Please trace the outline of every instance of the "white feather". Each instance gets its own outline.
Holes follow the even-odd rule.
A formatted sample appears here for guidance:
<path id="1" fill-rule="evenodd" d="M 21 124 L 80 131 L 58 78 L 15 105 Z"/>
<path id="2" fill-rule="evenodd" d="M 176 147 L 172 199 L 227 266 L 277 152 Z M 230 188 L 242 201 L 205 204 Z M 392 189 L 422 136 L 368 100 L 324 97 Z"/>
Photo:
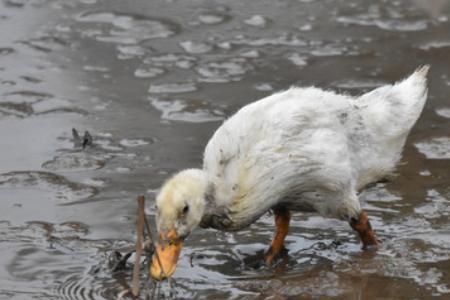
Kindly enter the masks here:
<path id="1" fill-rule="evenodd" d="M 217 196 L 216 203 L 228 207 L 229 217 L 236 226 L 247 224 L 278 203 L 283 202 L 294 209 L 311 208 L 322 214 L 343 218 L 354 217 L 360 210 L 357 191 L 370 183 L 378 180 L 392 172 L 400 158 L 406 137 L 422 111 L 426 97 L 426 73 L 429 67 L 423 67 L 405 80 L 394 85 L 381 87 L 359 97 L 338 94 L 312 87 L 306 88 L 294 87 L 245 106 L 225 122 L 215 133 L 207 145 L 204 154 L 204 170 L 222 190 Z"/>

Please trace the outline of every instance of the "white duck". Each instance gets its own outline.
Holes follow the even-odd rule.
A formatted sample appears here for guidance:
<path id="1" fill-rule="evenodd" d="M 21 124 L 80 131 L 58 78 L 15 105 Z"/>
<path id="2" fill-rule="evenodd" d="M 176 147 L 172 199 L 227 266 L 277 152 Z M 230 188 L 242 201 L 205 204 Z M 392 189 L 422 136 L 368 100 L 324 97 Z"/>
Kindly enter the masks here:
<path id="1" fill-rule="evenodd" d="M 246 227 L 272 208 L 275 214 L 276 233 L 265 260 L 269 265 L 282 248 L 289 227 L 290 211 L 315 211 L 324 216 L 346 220 L 359 234 L 365 248 L 379 245 L 365 213 L 360 206 L 357 193 L 368 184 L 376 182 L 391 173 L 399 160 L 408 134 L 420 115 L 427 97 L 427 73 L 430 66 L 424 66 L 415 71 L 410 77 L 393 85 L 384 86 L 358 97 L 338 94 L 313 87 L 304 88 L 294 87 L 245 106 L 221 125 L 206 146 L 203 169 L 190 169 L 179 172 L 164 183 L 156 200 L 156 215 L 159 240 L 156 250 L 158 259 L 154 259 L 150 270 L 153 278 L 160 279 L 173 275 L 184 239 L 198 226 L 232 231 Z"/>

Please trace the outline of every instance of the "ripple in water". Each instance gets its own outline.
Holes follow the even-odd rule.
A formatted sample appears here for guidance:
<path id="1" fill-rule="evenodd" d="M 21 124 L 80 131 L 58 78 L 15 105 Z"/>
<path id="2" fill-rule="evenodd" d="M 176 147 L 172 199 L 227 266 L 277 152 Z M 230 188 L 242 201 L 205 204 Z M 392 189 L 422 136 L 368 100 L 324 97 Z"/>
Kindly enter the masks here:
<path id="1" fill-rule="evenodd" d="M 190 41 L 185 41 L 180 43 L 180 46 L 187 52 L 193 54 L 200 54 L 209 52 L 214 48 L 210 45 L 205 43 L 200 42 L 196 42 L 192 41 L 188 40 Z"/>
<path id="2" fill-rule="evenodd" d="M 165 73 L 165 70 L 161 68 L 152 67 L 148 66 L 142 66 L 140 67 L 134 71 L 134 76 L 137 78 L 152 78 L 156 77 Z"/>
<path id="3" fill-rule="evenodd" d="M 450 46 L 450 41 L 433 41 L 426 43 L 419 46 L 419 49 L 426 51 L 435 50 L 440 50 L 447 51 Z"/>
<path id="4" fill-rule="evenodd" d="M 193 83 L 168 83 L 164 84 L 151 84 L 148 90 L 149 93 L 161 94 L 170 93 L 183 93 L 192 92 L 197 90 L 197 86 Z"/>
<path id="5" fill-rule="evenodd" d="M 141 139 L 123 139 L 118 143 L 121 145 L 125 147 L 136 147 L 140 146 L 147 145 L 153 142 L 152 140 L 145 138 Z"/>
<path id="6" fill-rule="evenodd" d="M 211 25 L 215 25 L 220 24 L 230 19 L 230 16 L 226 15 L 219 14 L 215 13 L 204 13 L 206 14 L 201 14 L 198 18 L 199 21 L 203 24 Z"/>
<path id="7" fill-rule="evenodd" d="M 425 20 L 413 20 L 415 21 L 396 19 L 379 19 L 375 16 L 369 14 L 367 15 L 343 16 L 336 18 L 336 21 L 343 24 L 348 25 L 370 26 L 374 26 L 384 30 L 393 31 L 420 31 L 425 30 L 428 26 L 428 22 Z"/>
<path id="8" fill-rule="evenodd" d="M 153 56 L 144 59 L 144 63 L 147 64 L 158 67 L 166 67 L 164 68 L 173 67 L 177 67 L 183 69 L 190 69 L 194 64 L 196 60 L 195 58 L 191 56 L 171 54 L 165 54 L 167 55 Z"/>
<path id="9" fill-rule="evenodd" d="M 82 184 L 70 181 L 64 177 L 50 172 L 28 171 L 20 171 L 18 172 L 12 172 L 0 174 L 0 188 L 29 189 L 34 189 L 47 191 L 51 192 L 51 196 L 53 200 L 59 203 L 66 203 L 85 199 L 93 196 L 98 192 L 95 188 Z"/>
<path id="10" fill-rule="evenodd" d="M 266 26 L 268 22 L 266 18 L 260 15 L 254 15 L 248 19 L 244 21 L 244 23 L 251 26 L 260 27 L 264 27 Z"/>
<path id="11" fill-rule="evenodd" d="M 174 99 L 166 100 L 155 98 L 149 98 L 150 101 L 153 107 L 162 112 L 161 118 L 166 120 L 175 121 L 179 121 L 195 123 L 210 122 L 215 121 L 219 121 L 224 119 L 224 114 L 222 111 L 215 109 L 211 109 L 207 103 L 202 101 L 190 101 L 178 99 Z"/>
<path id="12" fill-rule="evenodd" d="M 105 164 L 106 156 L 98 156 L 89 154 L 85 152 L 81 152 L 77 153 L 67 153 L 56 157 L 42 164 L 42 168 L 53 171 L 79 171 L 94 170 L 102 168 Z"/>
<path id="13" fill-rule="evenodd" d="M 93 36 L 98 40 L 108 42 L 118 42 L 124 44 L 134 44 L 147 39 L 164 38 L 174 35 L 179 32 L 179 26 L 173 22 L 168 20 L 140 15 L 128 14 L 116 12 L 88 12 L 77 16 L 77 21 L 84 23 L 105 23 L 110 25 L 110 28 L 106 29 L 102 29 L 100 33 L 94 33 Z"/>
<path id="14" fill-rule="evenodd" d="M 202 65 L 198 67 L 197 72 L 204 78 L 200 78 L 200 81 L 207 82 L 224 82 L 237 81 L 241 80 L 242 76 L 249 71 L 253 69 L 251 65 L 243 58 L 235 58 L 228 61 L 218 62 L 212 62 Z"/>
<path id="15" fill-rule="evenodd" d="M 264 46 L 289 46 L 294 47 L 305 46 L 309 45 L 304 40 L 295 35 L 290 33 L 284 32 L 276 37 L 264 38 L 257 38 L 255 39 L 247 37 L 243 35 L 238 36 L 234 39 L 229 42 L 237 45 L 246 45 L 259 47 Z"/>

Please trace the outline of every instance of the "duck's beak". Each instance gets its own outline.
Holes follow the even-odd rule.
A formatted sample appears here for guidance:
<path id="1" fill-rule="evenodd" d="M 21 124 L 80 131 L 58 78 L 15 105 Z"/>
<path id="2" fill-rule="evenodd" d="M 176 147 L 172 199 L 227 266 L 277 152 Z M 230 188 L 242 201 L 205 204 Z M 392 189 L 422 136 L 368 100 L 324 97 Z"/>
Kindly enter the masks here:
<path id="1" fill-rule="evenodd" d="M 179 238 L 175 229 L 171 229 L 166 233 L 160 233 L 159 240 L 156 246 L 155 252 L 156 252 L 153 256 L 150 271 L 152 278 L 158 280 L 162 280 L 171 276 L 175 272 L 178 259 L 183 244 L 182 239 Z"/>

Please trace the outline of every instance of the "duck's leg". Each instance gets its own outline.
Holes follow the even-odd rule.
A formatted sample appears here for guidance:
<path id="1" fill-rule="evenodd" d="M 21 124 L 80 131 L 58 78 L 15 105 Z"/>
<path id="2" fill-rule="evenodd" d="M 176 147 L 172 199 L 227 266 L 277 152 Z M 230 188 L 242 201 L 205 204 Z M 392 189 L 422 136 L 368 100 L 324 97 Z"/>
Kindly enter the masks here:
<path id="1" fill-rule="evenodd" d="M 357 218 L 351 218 L 350 225 L 359 235 L 363 244 L 363 249 L 373 248 L 377 248 L 379 244 L 375 236 L 375 233 L 370 224 L 367 214 L 364 210 L 362 210 Z"/>
<path id="2" fill-rule="evenodd" d="M 275 207 L 273 210 L 274 212 L 276 231 L 275 235 L 273 239 L 270 247 L 265 256 L 266 264 L 271 265 L 274 259 L 280 252 L 280 251 L 284 249 L 284 240 L 288 233 L 289 228 L 290 216 L 290 211 L 285 207 Z"/>

